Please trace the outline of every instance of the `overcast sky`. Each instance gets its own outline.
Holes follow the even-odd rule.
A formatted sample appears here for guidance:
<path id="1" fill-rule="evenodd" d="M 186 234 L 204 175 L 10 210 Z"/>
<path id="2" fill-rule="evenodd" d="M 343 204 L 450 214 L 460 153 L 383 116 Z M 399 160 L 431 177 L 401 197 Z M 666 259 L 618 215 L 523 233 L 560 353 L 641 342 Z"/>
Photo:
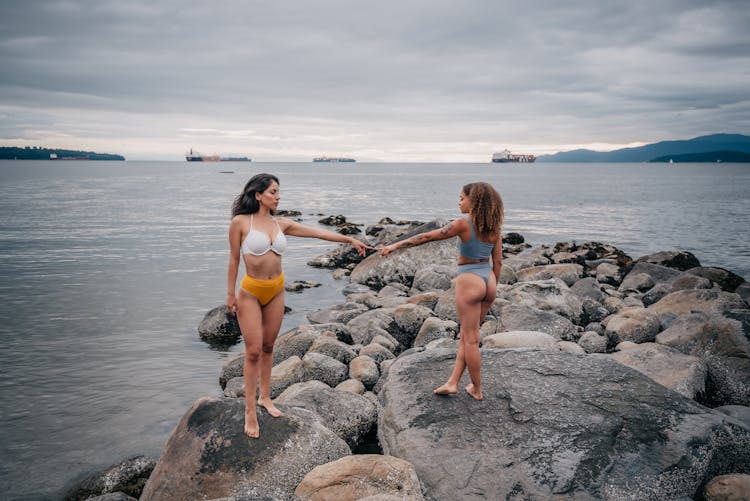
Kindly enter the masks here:
<path id="1" fill-rule="evenodd" d="M 362 161 L 488 161 L 494 151 L 505 149 L 540 154 L 583 147 L 602 150 L 669 139 L 684 139 L 715 132 L 750 133 L 750 4 L 746 1 L 639 0 L 629 1 L 487 1 L 433 0 L 369 1 L 133 0 L 1 0 L 0 5 L 0 145 L 34 145 L 121 153 L 129 159 L 179 159 L 191 147 L 205 153 L 248 155 L 257 160 L 308 160 L 317 155 L 347 155 Z"/>

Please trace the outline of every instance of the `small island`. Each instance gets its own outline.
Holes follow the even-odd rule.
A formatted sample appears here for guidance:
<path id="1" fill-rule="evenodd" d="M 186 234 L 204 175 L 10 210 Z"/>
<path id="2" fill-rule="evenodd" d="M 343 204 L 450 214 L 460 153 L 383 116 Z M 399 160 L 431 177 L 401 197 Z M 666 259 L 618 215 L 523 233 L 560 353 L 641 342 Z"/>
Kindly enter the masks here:
<path id="1" fill-rule="evenodd" d="M 39 147 L 27 147 L 0 147 L 0 159 L 9 160 L 112 160 L 125 161 L 124 157 L 116 154 L 100 153 L 85 151 L 58 149 Z"/>

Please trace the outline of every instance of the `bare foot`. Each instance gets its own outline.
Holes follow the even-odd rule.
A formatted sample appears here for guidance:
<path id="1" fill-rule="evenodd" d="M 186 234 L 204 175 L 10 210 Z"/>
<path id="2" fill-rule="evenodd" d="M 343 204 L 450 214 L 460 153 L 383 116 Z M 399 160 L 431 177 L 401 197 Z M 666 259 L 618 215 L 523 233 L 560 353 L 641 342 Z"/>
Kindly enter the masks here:
<path id="1" fill-rule="evenodd" d="M 481 390 L 477 391 L 475 389 L 473 384 L 469 384 L 466 388 L 467 393 L 473 397 L 475 399 L 479 401 L 483 400 L 483 396 Z"/>
<path id="2" fill-rule="evenodd" d="M 447 395 L 456 394 L 458 390 L 457 385 L 453 385 L 449 383 L 445 383 L 445 384 L 441 386 L 434 390 L 434 394 L 439 395 Z"/>
<path id="3" fill-rule="evenodd" d="M 279 409 L 275 407 L 274 403 L 269 399 L 259 398 L 258 403 L 259 405 L 263 406 L 272 417 L 279 417 L 283 415 L 283 414 Z"/>
<path id="4" fill-rule="evenodd" d="M 248 436 L 252 438 L 259 438 L 259 426 L 256 413 L 254 412 L 249 412 L 245 411 L 245 418 L 244 433 Z"/>

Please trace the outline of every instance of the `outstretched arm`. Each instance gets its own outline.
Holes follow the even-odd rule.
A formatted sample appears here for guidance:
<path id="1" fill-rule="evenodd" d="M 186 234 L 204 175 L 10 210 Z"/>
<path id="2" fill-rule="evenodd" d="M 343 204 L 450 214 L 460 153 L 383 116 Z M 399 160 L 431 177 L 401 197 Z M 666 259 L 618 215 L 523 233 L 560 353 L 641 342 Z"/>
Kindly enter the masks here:
<path id="1" fill-rule="evenodd" d="M 427 232 L 421 233 L 404 240 L 402 240 L 387 246 L 379 248 L 381 255 L 386 256 L 397 249 L 413 247 L 432 241 L 442 240 L 457 236 L 468 227 L 466 220 L 461 218 L 453 221 L 441 228 Z"/>
<path id="2" fill-rule="evenodd" d="M 279 220 L 284 233 L 287 235 L 306 238 L 315 238 L 335 242 L 346 243 L 352 245 L 362 257 L 365 255 L 367 249 L 371 247 L 360 241 L 351 237 L 331 231 L 318 228 L 309 227 L 288 219 L 280 218 Z"/>

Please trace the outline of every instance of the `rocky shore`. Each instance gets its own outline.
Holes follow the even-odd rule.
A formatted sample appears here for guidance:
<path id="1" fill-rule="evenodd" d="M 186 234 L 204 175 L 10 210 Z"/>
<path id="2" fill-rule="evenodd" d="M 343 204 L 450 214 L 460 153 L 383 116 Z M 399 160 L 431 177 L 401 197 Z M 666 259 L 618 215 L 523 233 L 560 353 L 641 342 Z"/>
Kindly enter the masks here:
<path id="1" fill-rule="evenodd" d="M 609 244 L 590 242 L 531 247 L 517 233 L 504 236 L 504 265 L 495 303 L 481 327 L 484 401 L 478 403 L 465 393 L 441 398 L 431 393 L 450 374 L 457 347 L 458 321 L 452 284 L 456 271 L 457 248 L 454 240 L 431 243 L 382 257 L 374 253 L 363 259 L 345 245 L 308 262 L 351 280 L 341 304 L 308 315 L 308 322 L 278 336 L 270 392 L 285 416 L 275 419 L 259 409 L 261 436 L 256 440 L 244 437 L 242 354 L 226 363 L 218 380 L 225 397 L 201 397 L 188 409 L 170 437 L 159 461 L 136 457 L 88 479 L 67 499 L 109 499 L 174 500 L 198 499 L 345 500 L 425 500 L 503 499 L 712 500 L 750 499 L 750 283 L 728 270 L 701 265 L 689 252 L 664 251 L 634 259 Z M 378 246 L 438 227 L 444 223 L 383 220 L 358 237 Z M 239 328 L 222 306 L 208 312 L 198 331 L 206 342 L 225 344 L 239 341 Z"/>

